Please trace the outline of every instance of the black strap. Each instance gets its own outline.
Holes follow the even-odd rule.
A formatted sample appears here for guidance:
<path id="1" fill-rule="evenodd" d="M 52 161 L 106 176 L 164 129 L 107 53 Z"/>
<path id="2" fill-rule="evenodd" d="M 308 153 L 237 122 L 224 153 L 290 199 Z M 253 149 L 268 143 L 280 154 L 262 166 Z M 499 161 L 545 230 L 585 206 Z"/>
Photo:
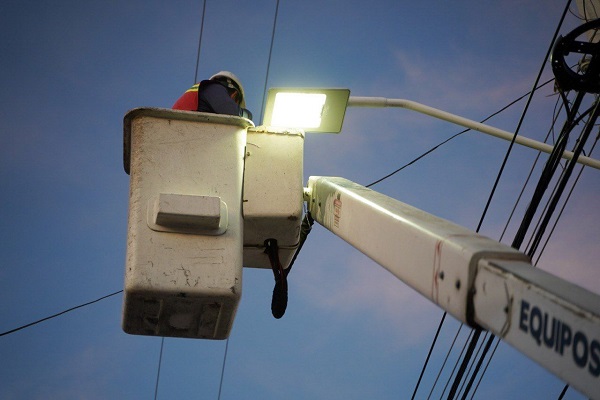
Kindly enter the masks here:
<path id="1" fill-rule="evenodd" d="M 273 292 L 271 307 L 272 315 L 277 319 L 281 318 L 285 313 L 287 307 L 288 293 L 287 276 L 290 270 L 284 270 L 279 258 L 279 250 L 276 239 L 269 239 L 265 241 L 266 248 L 265 251 L 269 257 L 275 280 L 275 285 Z"/>
<path id="2" fill-rule="evenodd" d="M 266 247 L 265 252 L 269 257 L 270 263 L 273 271 L 275 282 L 272 299 L 271 308 L 273 316 L 277 319 L 281 318 L 285 313 L 287 307 L 288 297 L 288 290 L 287 277 L 290 272 L 295 261 L 306 239 L 312 228 L 314 221 L 310 213 L 308 211 L 304 218 L 301 226 L 300 239 L 299 245 L 287 269 L 284 270 L 279 258 L 279 250 L 277 240 L 273 239 L 268 239 L 264 242 Z"/>

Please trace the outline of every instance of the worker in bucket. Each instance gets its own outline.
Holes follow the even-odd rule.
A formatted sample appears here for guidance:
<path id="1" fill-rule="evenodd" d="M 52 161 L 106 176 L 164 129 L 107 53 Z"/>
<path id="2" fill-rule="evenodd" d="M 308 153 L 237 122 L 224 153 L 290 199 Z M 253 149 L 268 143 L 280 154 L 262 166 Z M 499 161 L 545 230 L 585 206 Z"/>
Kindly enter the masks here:
<path id="1" fill-rule="evenodd" d="M 179 110 L 195 111 L 239 116 L 252 119 L 252 113 L 245 108 L 245 98 L 243 86 L 237 76 L 228 71 L 221 71 L 214 75 L 208 80 L 204 80 L 194 85 L 183 94 L 175 103 L 172 108 Z"/>

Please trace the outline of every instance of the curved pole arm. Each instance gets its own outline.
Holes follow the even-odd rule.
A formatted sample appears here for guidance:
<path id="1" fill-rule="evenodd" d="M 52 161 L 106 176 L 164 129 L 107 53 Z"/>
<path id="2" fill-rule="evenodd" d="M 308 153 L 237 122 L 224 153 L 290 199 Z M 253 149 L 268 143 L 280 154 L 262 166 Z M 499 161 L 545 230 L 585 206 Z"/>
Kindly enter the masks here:
<path id="1" fill-rule="evenodd" d="M 350 96 L 348 102 L 347 106 L 362 107 L 397 107 L 411 110 L 475 130 L 484 133 L 510 141 L 511 141 L 516 134 L 503 130 L 472 120 L 413 101 L 404 99 L 389 99 L 381 97 L 364 97 Z M 554 146 L 518 135 L 515 137 L 515 142 L 524 146 L 550 154 Z M 600 169 L 600 161 L 586 156 L 579 156 L 577 163 L 597 169 Z M 564 151 L 562 157 L 569 160 L 573 159 L 573 152 L 569 151 Z"/>

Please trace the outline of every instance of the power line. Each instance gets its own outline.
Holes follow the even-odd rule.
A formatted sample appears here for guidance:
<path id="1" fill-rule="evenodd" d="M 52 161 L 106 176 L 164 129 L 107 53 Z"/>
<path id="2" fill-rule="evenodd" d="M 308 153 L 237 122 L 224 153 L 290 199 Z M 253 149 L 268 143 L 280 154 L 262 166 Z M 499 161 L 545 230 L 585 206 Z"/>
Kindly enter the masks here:
<path id="1" fill-rule="evenodd" d="M 533 265 L 537 265 L 545 249 L 562 215 L 567 204 L 570 199 L 574 189 L 580 178 L 584 170 L 584 166 L 582 166 L 569 192 L 561 209 L 547 238 L 537 259 Z M 595 141 L 591 148 L 589 153 L 591 154 L 596 145 L 598 141 L 598 135 Z"/>
<path id="2" fill-rule="evenodd" d="M 460 325 L 456 333 L 447 353 L 435 379 L 431 389 L 427 398 L 427 400 L 429 400 L 437 383 L 446 364 L 451 353 L 451 351 L 464 325 L 465 324 L 460 324 Z"/>
<path id="3" fill-rule="evenodd" d="M 461 358 L 467 347 L 467 344 L 470 338 L 473 336 L 474 330 L 471 330 L 462 348 L 455 364 L 444 387 L 441 396 L 440 394 L 440 399 L 442 398 L 447 389 L 450 382 L 451 377 L 453 376 L 456 369 Z M 453 345 L 454 347 L 454 341 L 451 346 L 450 350 L 451 352 Z M 461 324 L 461 327 L 459 328 L 459 332 L 460 330 L 464 324 Z"/>
<path id="4" fill-rule="evenodd" d="M 101 297 L 97 299 L 68 309 L 63 311 L 41 319 L 16 328 L 10 330 L 2 333 L 0 333 L 0 336 L 5 336 L 40 323 L 57 317 L 80 308 L 90 305 L 105 299 L 123 292 L 123 290 L 120 290 Z"/>
<path id="5" fill-rule="evenodd" d="M 197 82 L 198 71 L 199 67 L 199 63 L 201 50 L 203 31 L 205 15 L 206 5 L 206 0 L 204 0 L 202 9 L 200 30 L 198 42 L 197 54 L 194 79 L 193 83 Z M 155 400 L 157 399 L 159 382 L 164 344 L 164 335 L 161 339 L 160 351 L 157 369 L 157 373 L 155 386 L 154 399 Z"/>
<path id="6" fill-rule="evenodd" d="M 447 312 L 444 312 L 441 320 L 439 324 L 435 335 L 431 346 L 422 369 L 416 385 L 412 395 L 411 399 L 414 399 L 416 395 L 419 386 L 429 360 L 438 337 L 445 319 Z"/>
<path id="7" fill-rule="evenodd" d="M 159 383 L 160 374 L 161 368 L 163 351 L 164 343 L 164 337 L 161 338 L 161 343 L 159 357 L 156 380 L 155 386 L 154 399 L 155 400 L 157 399 Z"/>
<path id="8" fill-rule="evenodd" d="M 558 398 L 558 400 L 561 400 L 565 397 L 564 396 L 569 388 L 569 384 L 566 384 L 560 394 Z"/>
<path id="9" fill-rule="evenodd" d="M 197 81 L 198 72 L 200 56 L 202 40 L 204 23 L 205 12 L 206 4 L 206 0 L 204 0 L 203 3 L 200 31 L 199 35 L 198 46 L 196 63 L 195 70 L 195 74 L 193 83 L 196 83 Z"/>
<path id="10" fill-rule="evenodd" d="M 539 151 L 530 169 L 529 173 L 515 202 L 499 239 L 501 241 L 506 232 L 518 205 L 532 176 L 541 155 Z M 479 378 L 471 396 L 471 400 L 474 397 L 483 378 L 500 343 L 500 340 L 496 337 L 491 337 L 496 339 L 496 343 L 482 373 Z M 560 108 L 557 111 L 557 107 L 559 102 L 557 99 L 551 125 L 545 138 L 544 143 L 548 140 L 553 131 L 555 125 L 557 121 Z"/>
<path id="11" fill-rule="evenodd" d="M 271 61 L 274 39 L 275 37 L 277 20 L 279 7 L 279 0 L 277 0 L 276 3 L 274 18 L 270 45 L 266 71 L 265 82 L 263 92 L 263 97 L 261 102 L 262 106 L 259 120 L 261 120 L 263 115 L 264 109 L 264 100 L 266 93 Z M 220 400 L 222 391 L 225 369 L 228 351 L 229 337 L 226 340 L 226 342 L 222 365 L 219 387 L 218 396 L 218 400 Z"/>
<path id="12" fill-rule="evenodd" d="M 585 168 L 583 165 L 573 183 L 557 217 L 550 232 L 546 238 L 544 245 L 539 253 L 538 258 L 532 264 L 536 266 L 545 250 L 546 246 L 549 242 L 560 219 L 569 200 L 572 195 L 573 191 L 581 176 Z M 474 397 L 480 384 L 501 341 L 497 338 L 493 337 L 491 339 L 496 339 L 496 343 L 493 350 L 479 379 L 478 382 L 473 391 L 472 398 Z M 597 136 L 588 154 L 591 155 L 598 141 L 599 137 Z M 535 162 L 530 173 L 531 176 Z M 521 196 L 518 197 L 517 202 L 519 202 Z M 507 222 L 503 234 L 506 230 Z M 525 183 L 527 185 L 529 178 Z M 556 122 L 555 118 L 552 123 Z M 547 139 L 550 134 L 545 138 Z"/>
<path id="13" fill-rule="evenodd" d="M 392 176 L 398 172 L 411 165 L 440 147 L 451 140 L 464 133 L 470 131 L 470 129 L 465 129 L 440 143 L 408 163 L 389 174 L 365 186 L 368 187 L 372 186 Z M 480 121 L 481 123 L 485 122 L 495 116 L 504 111 L 524 98 L 528 96 L 533 92 L 541 88 L 554 81 L 554 78 L 553 78 L 536 87 L 535 87 L 533 91 L 528 92 L 514 100 L 497 111 Z M 415 387 L 413 394 L 413 399 L 417 391 L 424 372 L 427 366 L 430 355 L 432 350 L 435 345 L 437 338 L 437 333 L 430 347 L 429 353 L 422 368 L 421 374 Z M 445 312 L 438 328 L 438 333 L 444 320 L 446 314 Z M 448 358 L 449 352 L 447 356 Z"/>
<path id="14" fill-rule="evenodd" d="M 216 399 L 220 400 L 221 396 L 223 383 L 224 377 L 225 368 L 228 350 L 229 340 L 229 336 L 226 341 L 225 349 L 224 354 L 221 372 L 220 381 L 219 385 L 218 398 Z"/>
<path id="15" fill-rule="evenodd" d="M 375 185 L 392 176 L 418 161 L 429 154 L 436 150 L 443 145 L 457 137 L 472 130 L 468 128 L 455 134 L 430 149 L 413 160 L 392 172 L 365 186 L 366 187 L 370 187 Z M 480 121 L 480 123 L 484 123 L 493 117 L 504 111 L 524 98 L 532 93 L 531 91 L 526 93 Z M 548 80 L 539 86 L 535 87 L 533 91 L 538 90 L 541 88 L 554 81 L 554 78 Z"/>
<path id="16" fill-rule="evenodd" d="M 279 4 L 279 0 L 277 0 L 276 5 L 273 25 L 270 45 L 266 71 L 265 82 L 263 92 L 263 96 L 261 102 L 261 111 L 259 121 L 263 120 L 262 119 L 265 105 L 265 96 L 266 96 L 268 80 L 269 76 L 272 53 L 275 35 L 278 15 Z"/>
<path id="17" fill-rule="evenodd" d="M 206 5 L 206 0 L 204 0 L 202 9 L 200 30 L 198 42 L 197 54 L 194 79 L 193 83 L 197 82 L 198 71 L 199 67 L 199 63 L 201 50 L 203 31 L 205 15 Z M 158 391 L 160 375 L 164 345 L 164 335 L 161 339 L 161 342 L 157 370 L 157 374 L 156 378 L 154 396 L 154 400 L 156 400 L 158 395 Z"/>
<path id="18" fill-rule="evenodd" d="M 534 83 L 533 88 L 522 113 L 516 128 L 514 136 L 509 146 L 483 211 L 481 218 L 475 232 L 479 232 L 484 220 L 507 162 L 510 155 L 516 139 L 529 108 L 534 93 L 543 72 L 546 62 L 549 58 L 554 44 L 559 33 L 570 6 L 571 0 L 569 0 L 563 12 L 545 56 L 541 67 Z M 469 362 L 472 355 L 472 351 L 466 354 L 461 365 L 459 372 L 456 376 L 450 393 L 447 399 L 453 399 L 459 383 L 463 376 L 460 372 L 464 370 Z M 475 344 L 478 340 L 480 335 L 480 330 L 477 328 L 469 344 L 469 349 L 474 348 Z M 513 242 L 513 247 L 520 248 L 519 237 L 519 233 Z M 474 374 L 477 374 L 479 370 L 476 366 Z M 477 363 L 479 368 L 482 363 Z M 493 334 L 489 341 L 493 340 Z M 469 393 L 465 392 L 464 397 Z M 489 345 L 485 347 L 489 350 Z"/>

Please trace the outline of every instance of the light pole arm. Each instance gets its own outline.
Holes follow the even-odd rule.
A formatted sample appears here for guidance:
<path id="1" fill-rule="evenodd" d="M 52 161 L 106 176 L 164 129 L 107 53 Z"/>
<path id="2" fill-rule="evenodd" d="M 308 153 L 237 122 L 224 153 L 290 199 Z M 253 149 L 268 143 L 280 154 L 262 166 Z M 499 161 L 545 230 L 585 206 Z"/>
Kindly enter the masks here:
<path id="1" fill-rule="evenodd" d="M 310 213 L 316 221 L 372 259 L 415 290 L 464 323 L 485 328 L 576 388 L 591 397 L 596 399 L 600 390 L 600 296 L 533 267 L 525 254 L 510 247 L 345 179 L 333 177 L 310 177 L 305 195 Z"/>
<path id="2" fill-rule="evenodd" d="M 510 141 L 514 138 L 514 133 L 503 130 L 441 110 L 416 102 L 404 99 L 391 99 L 380 97 L 364 97 L 350 96 L 348 102 L 347 106 L 362 107 L 394 107 L 408 109 L 459 125 L 477 131 Z M 547 153 L 551 153 L 553 149 L 551 145 L 518 135 L 515 139 L 516 143 Z M 578 163 L 598 169 L 600 169 L 600 161 L 586 156 L 579 156 Z M 573 152 L 565 150 L 562 157 L 569 160 L 573 158 Z"/>

